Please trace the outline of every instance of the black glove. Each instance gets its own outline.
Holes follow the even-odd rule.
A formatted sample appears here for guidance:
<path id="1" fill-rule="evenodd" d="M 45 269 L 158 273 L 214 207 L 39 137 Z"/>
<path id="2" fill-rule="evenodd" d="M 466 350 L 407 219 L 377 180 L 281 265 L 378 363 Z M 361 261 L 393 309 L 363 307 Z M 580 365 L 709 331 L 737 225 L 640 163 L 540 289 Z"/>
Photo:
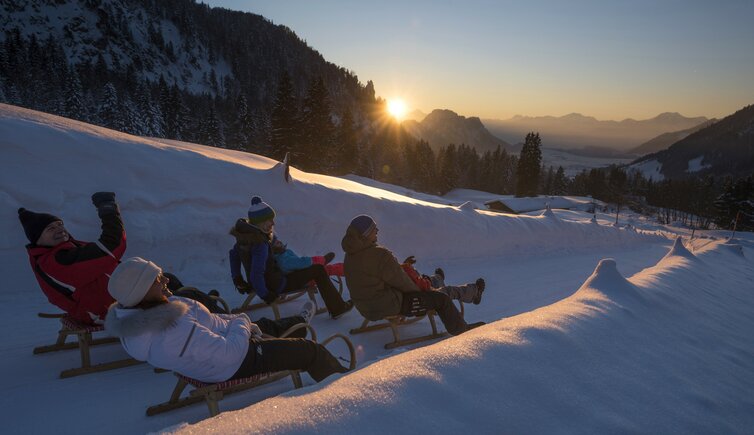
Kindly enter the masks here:
<path id="1" fill-rule="evenodd" d="M 251 286 L 240 276 L 236 276 L 233 280 L 235 286 L 238 291 L 243 294 L 249 293 L 251 290 Z"/>
<path id="2" fill-rule="evenodd" d="M 97 208 L 98 214 L 101 217 L 108 214 L 119 213 L 119 208 L 115 200 L 115 192 L 97 192 L 93 194 L 91 198 L 94 205 Z"/>
<path id="3" fill-rule="evenodd" d="M 266 296 L 262 298 L 268 305 L 272 304 L 278 297 L 278 296 L 277 292 L 270 290 L 268 290 L 268 292 Z"/>
<path id="4" fill-rule="evenodd" d="M 335 257 L 335 253 L 333 252 L 328 252 L 328 253 L 324 255 L 324 259 L 325 265 L 329 264 L 334 258 Z"/>
<path id="5" fill-rule="evenodd" d="M 413 255 L 408 257 L 402 262 L 405 264 L 415 264 L 416 262 L 416 260 L 414 256 Z"/>

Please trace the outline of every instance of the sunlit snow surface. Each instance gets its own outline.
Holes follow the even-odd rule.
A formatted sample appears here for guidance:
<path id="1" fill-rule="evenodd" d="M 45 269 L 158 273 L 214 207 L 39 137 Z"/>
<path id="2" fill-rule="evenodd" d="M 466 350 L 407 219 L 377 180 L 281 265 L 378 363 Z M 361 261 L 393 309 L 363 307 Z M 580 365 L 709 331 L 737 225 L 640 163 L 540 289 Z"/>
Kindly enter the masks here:
<path id="1" fill-rule="evenodd" d="M 167 428 L 192 433 L 409 433 L 617 433 L 750 433 L 754 423 L 754 315 L 754 255 L 750 233 L 726 242 L 726 233 L 705 232 L 689 242 L 688 231 L 660 226 L 645 218 L 629 215 L 631 228 L 612 226 L 614 217 L 598 214 L 598 223 L 590 223 L 591 215 L 569 210 L 518 216 L 482 212 L 441 198 L 344 179 L 292 171 L 294 181 L 288 185 L 275 161 L 248 154 L 178 142 L 139 138 L 36 112 L 0 105 L 0 200 L 1 208 L 0 259 L 5 280 L 0 297 L 0 324 L 5 332 L 0 348 L 5 392 L 0 400 L 6 433 L 143 433 Z M 358 371 L 317 384 L 305 376 L 306 387 L 292 392 L 289 380 L 225 398 L 219 405 L 226 412 L 210 420 L 204 404 L 153 417 L 144 416 L 145 407 L 168 399 L 175 381 L 171 374 L 155 374 L 145 365 L 62 380 L 57 373 L 80 362 L 76 350 L 33 356 L 30 349 L 54 341 L 58 324 L 53 320 L 35 318 L 38 311 L 53 311 L 36 285 L 23 247 L 26 242 L 15 211 L 19 207 L 58 214 L 78 239 L 95 240 L 100 226 L 89 197 L 96 190 L 115 190 L 128 232 L 128 255 L 146 256 L 179 275 L 184 282 L 204 289 L 215 288 L 234 306 L 243 301 L 230 284 L 226 255 L 233 242 L 227 231 L 235 219 L 245 215 L 251 194 L 259 194 L 276 209 L 277 234 L 299 253 L 313 255 L 333 250 L 342 258 L 339 242 L 351 217 L 362 212 L 374 216 L 380 228 L 380 240 L 400 257 L 416 255 L 422 272 L 443 266 L 451 283 L 469 282 L 483 275 L 489 285 L 481 305 L 466 305 L 466 319 L 488 321 L 488 325 L 458 337 L 388 352 L 381 347 L 390 340 L 389 330 L 352 336 L 359 357 Z M 312 321 L 320 338 L 358 326 L 362 319 L 355 310 L 335 322 L 321 315 Z M 125 356 L 117 344 L 93 350 L 95 363 Z M 406 336 L 425 334 L 430 327 L 425 320 L 405 329 Z M 282 305 L 284 315 L 295 313 L 298 303 Z M 262 309 L 251 317 L 271 314 Z"/>

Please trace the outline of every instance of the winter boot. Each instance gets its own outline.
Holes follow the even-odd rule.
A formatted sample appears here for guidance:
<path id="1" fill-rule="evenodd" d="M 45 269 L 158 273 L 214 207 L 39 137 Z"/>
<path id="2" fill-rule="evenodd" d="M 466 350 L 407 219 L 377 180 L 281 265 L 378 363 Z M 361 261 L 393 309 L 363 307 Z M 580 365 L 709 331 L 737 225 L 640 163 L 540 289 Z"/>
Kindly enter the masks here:
<path id="1" fill-rule="evenodd" d="M 443 282 L 445 279 L 445 277 L 444 272 L 442 268 L 436 268 L 434 273 L 442 278 Z"/>
<path id="2" fill-rule="evenodd" d="M 345 306 L 343 310 L 341 312 L 335 313 L 330 313 L 333 320 L 337 319 L 343 315 L 347 313 L 352 309 L 354 305 L 352 301 L 350 300 L 349 300 L 345 302 Z"/>
<path id="3" fill-rule="evenodd" d="M 467 325 L 467 327 L 466 331 L 468 331 L 484 325 L 487 323 L 485 322 L 482 321 L 473 323 Z"/>
<path id="4" fill-rule="evenodd" d="M 480 304 L 482 297 L 484 291 L 486 286 L 485 282 L 483 278 L 479 278 L 475 283 L 477 287 L 477 292 L 476 296 L 472 299 L 473 304 L 477 305 Z"/>
<path id="5" fill-rule="evenodd" d="M 314 316 L 316 314 L 317 308 L 313 301 L 309 300 L 304 303 L 301 308 L 300 312 L 300 316 L 304 319 L 307 324 L 309 324 L 311 320 Z"/>

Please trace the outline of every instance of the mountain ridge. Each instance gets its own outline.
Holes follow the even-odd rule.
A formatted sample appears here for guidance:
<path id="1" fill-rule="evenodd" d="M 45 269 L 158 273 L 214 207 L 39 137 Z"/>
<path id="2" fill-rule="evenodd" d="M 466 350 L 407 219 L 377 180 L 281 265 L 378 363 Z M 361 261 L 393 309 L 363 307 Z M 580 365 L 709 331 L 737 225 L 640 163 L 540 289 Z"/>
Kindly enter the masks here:
<path id="1" fill-rule="evenodd" d="M 407 120 L 401 123 L 405 130 L 414 137 L 427 141 L 431 147 L 436 150 L 450 144 L 460 145 L 464 144 L 475 148 L 480 154 L 489 151 L 495 151 L 498 146 L 507 151 L 511 151 L 515 148 L 509 143 L 498 138 L 488 131 L 479 117 L 464 117 L 449 109 L 435 109 L 421 121 Z"/>
<path id="2" fill-rule="evenodd" d="M 640 156 L 660 151 L 669 147 L 676 142 L 701 129 L 707 127 L 717 121 L 717 119 L 712 119 L 696 126 L 688 129 L 672 132 L 665 133 L 653 138 L 633 149 L 629 150 L 629 153 L 640 155 Z"/>
<path id="3" fill-rule="evenodd" d="M 741 177 L 754 174 L 754 104 L 745 107 L 726 117 L 690 134 L 664 150 L 643 156 L 632 163 L 630 167 L 638 168 L 643 167 L 659 168 L 659 172 L 666 178 L 682 178 L 690 175 L 707 176 L 705 175 Z"/>
<path id="4" fill-rule="evenodd" d="M 665 112 L 647 120 L 635 120 L 629 117 L 621 121 L 603 120 L 573 112 L 563 116 L 529 116 L 517 115 L 506 120 L 494 119 L 482 119 L 483 123 L 492 134 L 506 141 L 516 141 L 529 131 L 538 131 L 543 139 L 543 146 L 566 149 L 587 147 L 592 146 L 627 151 L 661 134 L 690 128 L 707 121 L 707 117 L 686 117 L 676 112 Z"/>

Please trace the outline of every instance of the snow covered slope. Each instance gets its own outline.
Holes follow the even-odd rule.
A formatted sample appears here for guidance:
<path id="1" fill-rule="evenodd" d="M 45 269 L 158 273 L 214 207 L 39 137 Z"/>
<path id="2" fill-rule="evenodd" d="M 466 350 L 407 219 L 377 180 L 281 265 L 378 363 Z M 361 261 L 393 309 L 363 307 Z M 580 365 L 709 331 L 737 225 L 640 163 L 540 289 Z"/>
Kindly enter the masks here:
<path id="1" fill-rule="evenodd" d="M 541 217 L 510 216 L 467 210 L 412 198 L 338 178 L 292 171 L 293 183 L 285 184 L 281 168 L 273 168 L 276 162 L 251 154 L 171 141 L 143 139 L 50 115 L 0 105 L 3 164 L 7 169 L 0 172 L 0 183 L 3 187 L 1 247 L 23 245 L 23 233 L 19 231 L 15 209 L 22 206 L 34 211 L 51 211 L 66 219 L 73 234 L 86 240 L 97 235 L 82 233 L 98 229 L 96 213 L 89 203 L 91 193 L 98 190 L 116 191 L 129 233 L 129 252 L 138 252 L 176 270 L 209 262 L 223 263 L 230 241 L 227 231 L 237 217 L 244 216 L 252 194 L 259 194 L 278 211 L 277 230 L 293 249 L 329 250 L 337 248 L 351 218 L 361 212 L 374 216 L 381 229 L 382 241 L 387 245 L 424 258 L 475 257 L 513 253 L 518 255 L 540 253 L 574 246 L 625 245 L 639 243 L 646 238 L 634 233 Z M 189 253 L 188 258 L 175 258 L 177 249 Z M 194 255 L 186 248 L 193 245 L 201 249 Z"/>
<path id="2" fill-rule="evenodd" d="M 286 394 L 182 429 L 179 433 L 307 433 L 382 433 L 396 427 L 399 433 L 748 433 L 754 425 L 754 375 L 751 370 L 754 353 L 752 342 L 754 293 L 751 286 L 752 266 L 735 247 L 720 241 L 694 245 L 695 255 L 688 251 L 679 239 L 669 253 L 655 266 L 626 280 L 612 259 L 601 260 L 590 277 L 573 296 L 547 307 L 491 324 L 460 336 L 378 362 L 324 386 Z"/>
<path id="3" fill-rule="evenodd" d="M 89 196 L 96 190 L 116 191 L 128 233 L 128 254 L 150 258 L 198 288 L 218 288 L 233 306 L 243 299 L 232 290 L 226 257 L 233 240 L 226 233 L 236 218 L 245 215 L 251 194 L 259 194 L 277 210 L 277 234 L 301 255 L 336 251 L 349 220 L 359 212 L 374 215 L 381 229 L 380 239 L 400 257 L 415 254 L 422 272 L 441 266 L 454 284 L 485 276 L 489 288 L 481 305 L 466 307 L 466 319 L 492 323 L 468 334 L 421 347 L 384 351 L 388 330 L 354 336 L 360 370 L 316 385 L 271 399 L 291 387 L 284 381 L 223 400 L 221 410 L 231 411 L 198 425 L 181 427 L 184 431 L 339 432 L 432 429 L 438 432 L 601 432 L 658 430 L 664 432 L 741 432 L 752 425 L 752 344 L 752 243 L 746 239 L 742 247 L 705 238 L 690 245 L 694 257 L 677 247 L 668 258 L 669 239 L 646 223 L 644 232 L 588 222 L 591 215 L 558 211 L 541 216 L 511 216 L 449 206 L 428 196 L 418 199 L 343 179 L 292 171 L 294 182 L 286 184 L 277 163 L 264 157 L 184 143 L 140 138 L 41 113 L 0 104 L 0 253 L 4 282 L 0 298 L 0 327 L 6 332 L 0 346 L 0 371 L 7 374 L 0 406 L 6 418 L 3 433 L 143 433 L 207 418 L 206 407 L 196 406 L 151 418 L 143 416 L 147 406 L 166 400 L 175 381 L 171 375 L 156 375 L 145 365 L 62 380 L 56 374 L 78 363 L 77 352 L 31 355 L 31 348 L 54 340 L 57 322 L 34 317 L 37 311 L 54 311 L 37 288 L 23 248 L 26 242 L 15 212 L 19 206 L 58 214 L 78 239 L 94 240 L 100 226 Z M 357 326 L 362 318 L 354 311 L 336 321 L 319 316 L 312 323 L 322 337 Z M 92 358 L 101 361 L 124 356 L 119 346 L 96 349 Z M 587 283 L 583 283 L 602 257 L 614 257 L 626 281 L 605 261 Z M 424 333 L 429 326 L 421 322 L 405 329 L 408 335 Z M 284 305 L 283 315 L 295 312 L 295 304 Z M 270 315 L 266 309 L 253 316 Z"/>

